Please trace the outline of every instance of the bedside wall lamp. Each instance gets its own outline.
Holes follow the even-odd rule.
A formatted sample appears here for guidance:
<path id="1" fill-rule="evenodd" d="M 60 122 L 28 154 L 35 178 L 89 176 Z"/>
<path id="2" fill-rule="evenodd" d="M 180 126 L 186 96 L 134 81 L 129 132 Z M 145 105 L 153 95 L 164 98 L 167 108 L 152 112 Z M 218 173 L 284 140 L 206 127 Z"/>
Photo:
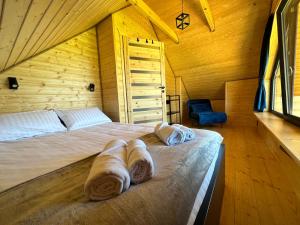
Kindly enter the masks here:
<path id="1" fill-rule="evenodd" d="M 9 89 L 17 90 L 19 87 L 19 83 L 18 85 L 17 78 L 15 77 L 8 77 L 9 85 Z"/>
<path id="2" fill-rule="evenodd" d="M 94 92 L 95 90 L 95 84 L 91 83 L 90 82 L 88 89 L 90 92 Z"/>

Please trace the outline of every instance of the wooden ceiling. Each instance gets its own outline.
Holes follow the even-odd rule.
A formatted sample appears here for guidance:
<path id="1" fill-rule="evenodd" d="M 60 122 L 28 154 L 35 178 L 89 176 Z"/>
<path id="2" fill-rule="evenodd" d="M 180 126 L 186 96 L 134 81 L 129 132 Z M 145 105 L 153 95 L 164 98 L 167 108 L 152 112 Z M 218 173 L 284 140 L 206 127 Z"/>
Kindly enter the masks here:
<path id="1" fill-rule="evenodd" d="M 181 11 L 181 0 L 144 0 L 175 32 L 179 38 L 179 44 L 175 43 L 158 29 L 156 31 L 160 40 L 166 44 L 166 53 L 170 64 L 176 76 L 181 76 L 190 97 L 197 98 L 224 99 L 225 95 L 225 81 L 253 78 L 258 76 L 259 58 L 263 32 L 271 7 L 272 0 L 230 0 L 226 1 L 208 0 L 214 20 L 215 31 L 211 33 L 198 0 L 184 1 L 184 11 L 191 15 L 191 26 L 182 31 L 175 28 L 175 19 Z M 110 14 L 128 5 L 128 0 L 0 0 L 0 72 L 28 58 L 46 50 L 84 31 L 93 26 Z"/>
<path id="2" fill-rule="evenodd" d="M 176 76 L 181 76 L 183 80 L 189 95 L 192 98 L 200 98 L 221 99 L 225 99 L 225 81 L 253 78 L 258 77 L 259 60 L 261 44 L 264 30 L 271 7 L 272 0 L 230 0 L 226 1 L 214 0 L 208 0 L 215 22 L 215 31 L 211 33 L 200 6 L 199 0 L 184 1 L 184 11 L 191 15 L 191 25 L 186 30 L 182 31 L 175 28 L 175 19 L 181 12 L 181 0 L 167 0 L 163 1 L 153 0 L 144 0 L 169 26 L 174 28 L 179 38 L 179 45 L 173 42 L 157 29 L 159 39 L 166 44 L 166 53 L 172 68 Z"/>
<path id="3" fill-rule="evenodd" d="M 24 60 L 56 45 L 88 29 L 110 14 L 128 5 L 127 0 L 38 0 L 0 0 L 0 72 Z"/>

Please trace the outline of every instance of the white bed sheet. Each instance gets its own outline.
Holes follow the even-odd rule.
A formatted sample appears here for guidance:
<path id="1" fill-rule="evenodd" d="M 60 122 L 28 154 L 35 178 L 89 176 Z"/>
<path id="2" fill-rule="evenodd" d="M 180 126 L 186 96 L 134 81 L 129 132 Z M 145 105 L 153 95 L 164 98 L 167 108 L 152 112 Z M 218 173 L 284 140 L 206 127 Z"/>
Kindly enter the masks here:
<path id="1" fill-rule="evenodd" d="M 100 152 L 108 141 L 118 138 L 122 138 L 127 141 L 144 135 L 153 132 L 153 126 L 145 125 L 135 125 L 115 123 L 107 123 L 69 132 L 59 133 L 54 133 L 46 136 L 30 138 L 9 142 L 0 142 L 0 192 L 37 177 L 61 168 L 78 161 L 96 154 Z"/>
<path id="2" fill-rule="evenodd" d="M 134 125 L 115 123 L 109 123 L 65 133 L 56 133 L 52 135 L 21 140 L 14 142 L 0 142 L 0 192 L 16 185 L 71 164 L 100 152 L 108 141 L 118 138 L 122 138 L 126 140 L 137 138 L 149 133 L 153 133 L 153 126 L 145 125 Z M 213 174 L 219 152 L 217 151 L 206 174 L 195 199 L 192 210 L 189 217 L 188 224 L 194 224 L 195 219 L 203 201 Z"/>

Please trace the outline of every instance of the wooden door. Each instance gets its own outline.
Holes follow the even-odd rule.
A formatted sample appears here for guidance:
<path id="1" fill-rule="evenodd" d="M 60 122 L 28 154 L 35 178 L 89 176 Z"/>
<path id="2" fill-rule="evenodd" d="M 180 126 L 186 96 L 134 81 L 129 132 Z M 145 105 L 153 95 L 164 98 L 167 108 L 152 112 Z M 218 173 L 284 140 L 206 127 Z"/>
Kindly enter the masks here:
<path id="1" fill-rule="evenodd" d="M 163 43 L 156 41 L 141 39 L 131 39 L 123 36 L 124 55 L 125 61 L 125 71 L 126 87 L 127 99 L 128 117 L 129 123 L 140 124 L 144 123 L 151 124 L 156 124 L 162 121 L 166 121 L 166 104 L 165 81 L 165 70 L 164 47 Z"/>

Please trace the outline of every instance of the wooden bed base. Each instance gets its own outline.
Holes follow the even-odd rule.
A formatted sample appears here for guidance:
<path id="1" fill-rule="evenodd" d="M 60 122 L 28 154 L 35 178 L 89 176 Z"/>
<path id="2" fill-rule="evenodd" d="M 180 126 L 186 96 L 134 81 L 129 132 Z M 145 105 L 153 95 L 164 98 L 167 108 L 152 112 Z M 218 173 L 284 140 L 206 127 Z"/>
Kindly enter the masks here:
<path id="1" fill-rule="evenodd" d="M 209 186 L 197 216 L 194 225 L 218 225 L 219 223 L 221 212 L 223 197 L 225 185 L 225 145 L 221 145 L 219 152 L 218 158 L 216 162 L 215 169 L 212 176 Z"/>

